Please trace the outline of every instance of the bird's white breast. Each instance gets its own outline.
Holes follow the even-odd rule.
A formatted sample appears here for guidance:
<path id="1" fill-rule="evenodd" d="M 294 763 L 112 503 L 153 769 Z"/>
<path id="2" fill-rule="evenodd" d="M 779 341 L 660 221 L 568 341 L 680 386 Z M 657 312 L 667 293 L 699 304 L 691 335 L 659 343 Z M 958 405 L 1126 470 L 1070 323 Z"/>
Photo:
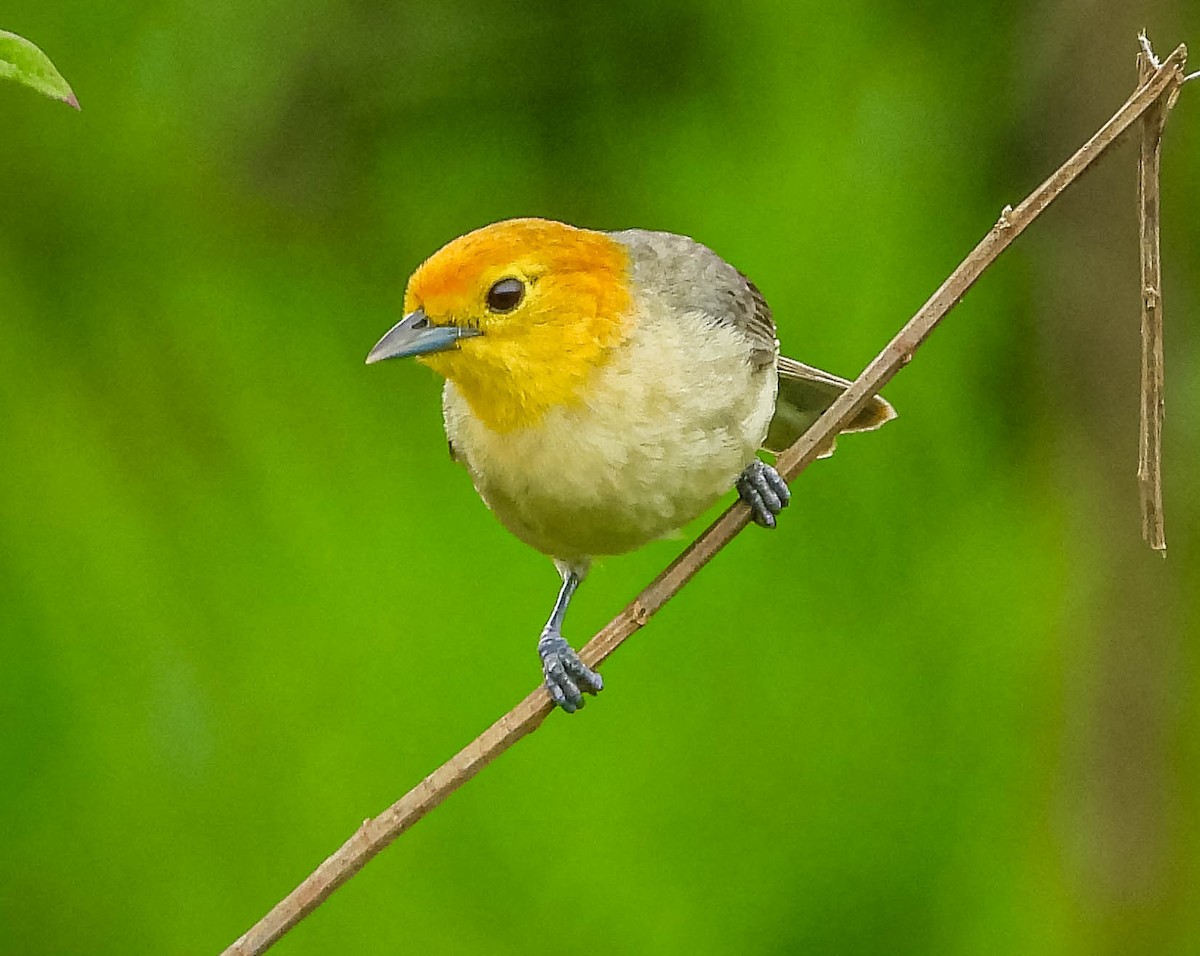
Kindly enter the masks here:
<path id="1" fill-rule="evenodd" d="M 777 382 L 775 366 L 753 368 L 744 332 L 697 312 L 674 315 L 651 301 L 642 303 L 638 324 L 606 364 L 597 368 L 581 401 L 554 408 L 536 425 L 500 434 L 481 424 L 452 383 L 447 381 L 443 399 L 446 431 L 457 457 L 466 465 L 481 496 L 509 530 L 536 549 L 567 562 L 583 563 L 591 556 L 623 553 L 675 530 L 704 511 L 725 493 L 762 444 L 774 409 Z"/>

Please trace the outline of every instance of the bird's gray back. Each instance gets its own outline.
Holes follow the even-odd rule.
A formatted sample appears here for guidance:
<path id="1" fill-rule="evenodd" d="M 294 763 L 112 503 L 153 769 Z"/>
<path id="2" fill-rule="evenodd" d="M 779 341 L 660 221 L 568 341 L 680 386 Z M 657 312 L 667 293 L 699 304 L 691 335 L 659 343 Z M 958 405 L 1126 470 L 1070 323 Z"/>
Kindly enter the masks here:
<path id="1" fill-rule="evenodd" d="M 710 249 L 688 237 L 665 232 L 631 229 L 609 234 L 629 250 L 633 280 L 644 292 L 657 296 L 675 314 L 698 311 L 712 317 L 714 321 L 728 323 L 746 335 L 752 365 L 759 367 L 772 366 L 778 353 L 778 344 L 771 312 L 763 296 L 748 278 Z"/>

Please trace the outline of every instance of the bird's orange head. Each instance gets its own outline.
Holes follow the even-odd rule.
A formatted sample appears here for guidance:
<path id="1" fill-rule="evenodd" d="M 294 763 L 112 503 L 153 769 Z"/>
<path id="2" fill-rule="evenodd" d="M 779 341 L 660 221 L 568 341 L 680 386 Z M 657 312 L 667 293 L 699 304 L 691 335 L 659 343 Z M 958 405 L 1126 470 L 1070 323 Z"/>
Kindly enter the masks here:
<path id="1" fill-rule="evenodd" d="M 606 234 L 539 219 L 516 219 L 489 225 L 451 241 L 422 264 L 410 278 L 405 297 L 405 318 L 384 336 L 367 357 L 369 362 L 412 354 L 454 383 L 479 419 L 498 432 L 536 424 L 551 407 L 579 401 L 593 372 L 626 337 L 632 316 L 627 249 Z"/>

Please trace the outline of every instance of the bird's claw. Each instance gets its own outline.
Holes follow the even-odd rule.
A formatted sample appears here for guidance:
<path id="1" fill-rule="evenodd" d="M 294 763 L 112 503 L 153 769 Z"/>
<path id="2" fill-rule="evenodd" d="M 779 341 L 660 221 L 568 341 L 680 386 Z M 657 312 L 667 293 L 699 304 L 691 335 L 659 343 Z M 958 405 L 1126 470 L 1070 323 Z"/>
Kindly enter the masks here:
<path id="1" fill-rule="evenodd" d="M 555 703 L 569 714 L 585 706 L 584 692 L 595 695 L 604 688 L 601 676 L 586 666 L 562 636 L 555 631 L 546 630 L 538 642 L 538 652 L 541 659 L 545 678 L 545 685 Z"/>
<path id="2" fill-rule="evenodd" d="M 790 492 L 787 484 L 773 467 L 756 458 L 751 462 L 737 479 L 735 486 L 741 500 L 749 506 L 754 521 L 764 527 L 773 529 L 776 525 L 776 517 L 790 502 Z"/>

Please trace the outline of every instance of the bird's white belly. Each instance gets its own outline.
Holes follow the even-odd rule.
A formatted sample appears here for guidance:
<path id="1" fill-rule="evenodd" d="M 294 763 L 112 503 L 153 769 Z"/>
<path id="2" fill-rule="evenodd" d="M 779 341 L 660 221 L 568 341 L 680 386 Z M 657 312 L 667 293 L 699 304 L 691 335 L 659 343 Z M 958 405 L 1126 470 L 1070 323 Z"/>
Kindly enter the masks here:
<path id="1" fill-rule="evenodd" d="M 773 412 L 777 382 L 774 367 L 754 370 L 747 360 L 745 342 L 735 330 L 693 329 L 677 318 L 665 327 L 650 325 L 635 333 L 608 364 L 596 370 L 583 401 L 552 409 L 538 425 L 500 434 L 482 425 L 450 381 L 445 387 L 444 408 L 447 434 L 457 455 L 468 469 L 481 496 L 510 531 L 541 552 L 575 564 L 593 555 L 620 554 L 674 531 L 704 511 L 726 492 L 760 447 Z"/>

